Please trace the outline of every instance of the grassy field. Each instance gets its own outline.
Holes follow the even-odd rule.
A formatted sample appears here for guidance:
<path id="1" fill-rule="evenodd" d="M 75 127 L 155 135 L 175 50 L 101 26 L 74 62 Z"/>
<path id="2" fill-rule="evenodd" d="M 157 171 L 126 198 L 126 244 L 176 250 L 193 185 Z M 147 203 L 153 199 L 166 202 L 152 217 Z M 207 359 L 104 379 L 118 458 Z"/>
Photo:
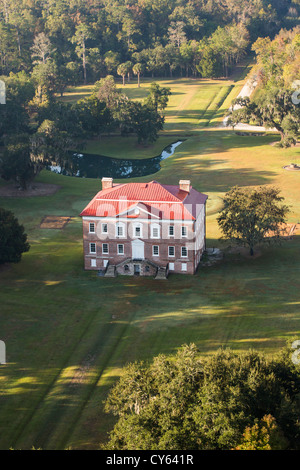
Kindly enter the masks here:
<path id="1" fill-rule="evenodd" d="M 60 190 L 50 197 L 0 198 L 0 205 L 13 211 L 24 225 L 32 247 L 18 265 L 4 266 L 0 269 L 0 338 L 6 342 L 8 363 L 0 368 L 0 448 L 29 449 L 33 446 L 45 449 L 96 449 L 106 438 L 115 420 L 103 412 L 103 402 L 109 389 L 121 372 L 121 368 L 130 361 L 149 359 L 160 353 L 172 353 L 184 343 L 195 342 L 203 354 L 211 354 L 222 346 L 240 350 L 256 348 L 272 355 L 285 345 L 287 339 L 300 336 L 300 297 L 299 293 L 300 237 L 296 236 L 279 247 L 259 249 L 251 260 L 243 251 L 227 252 L 221 264 L 199 269 L 195 276 L 170 275 L 167 282 L 150 279 L 120 277 L 113 279 L 98 278 L 96 273 L 83 271 L 81 219 L 77 216 L 100 187 L 100 180 L 72 178 L 43 171 L 38 181 L 60 185 Z M 163 161 L 161 171 L 137 181 L 157 180 L 163 183 L 177 184 L 180 178 L 191 179 L 193 187 L 209 195 L 207 229 L 208 247 L 224 247 L 220 241 L 216 217 L 222 205 L 222 195 L 234 185 L 246 186 L 271 184 L 279 187 L 291 208 L 289 221 L 296 223 L 300 218 L 300 173 L 283 171 L 284 164 L 299 162 L 299 148 L 281 150 L 271 145 L 279 137 L 273 134 L 258 137 L 240 136 L 229 130 L 218 129 L 207 125 L 220 111 L 224 87 L 231 87 L 229 93 L 236 92 L 240 82 L 181 81 L 168 82 L 174 91 L 166 116 L 166 130 L 153 147 L 139 149 L 133 139 L 111 138 L 89 143 L 89 150 L 112 156 L 142 158 L 154 156 L 176 137 L 187 138 L 173 156 Z M 39 225 L 45 215 L 61 215 L 73 217 L 63 230 L 43 229 Z M 132 84 L 129 88 L 132 97 L 140 98 L 142 91 Z"/>

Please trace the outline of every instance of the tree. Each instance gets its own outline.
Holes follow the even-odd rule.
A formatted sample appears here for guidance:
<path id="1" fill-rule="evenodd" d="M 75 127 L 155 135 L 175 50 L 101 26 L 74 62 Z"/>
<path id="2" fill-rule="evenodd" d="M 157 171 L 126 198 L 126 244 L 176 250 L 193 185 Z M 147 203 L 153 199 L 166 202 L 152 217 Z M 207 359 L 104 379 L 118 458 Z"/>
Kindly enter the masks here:
<path id="1" fill-rule="evenodd" d="M 58 68 L 55 62 L 51 59 L 50 59 L 44 63 L 40 63 L 34 67 L 31 76 L 36 85 L 36 97 L 39 104 L 44 101 L 52 97 L 55 92 L 62 90 L 61 85 L 61 79 Z"/>
<path id="2" fill-rule="evenodd" d="M 32 53 L 32 58 L 33 58 L 37 59 L 32 63 L 34 64 L 38 64 L 42 63 L 45 64 L 46 62 L 50 57 L 53 52 L 55 52 L 55 48 L 52 47 L 50 39 L 42 32 L 35 37 L 33 46 L 31 47 Z"/>
<path id="3" fill-rule="evenodd" d="M 29 251 L 30 247 L 29 243 L 27 241 L 27 236 L 24 230 L 23 225 L 19 224 L 18 220 L 11 211 L 0 208 L 0 264 L 7 263 L 16 263 L 20 262 L 23 253 Z"/>
<path id="4" fill-rule="evenodd" d="M 10 134 L 18 134 L 29 131 L 29 126 L 30 118 L 28 109 L 28 105 L 34 96 L 35 91 L 33 81 L 27 76 L 25 72 L 20 72 L 14 75 L 11 71 L 9 77 L 0 77 L 5 82 L 6 88 L 6 106 L 0 106 L 0 137 Z"/>
<path id="5" fill-rule="evenodd" d="M 126 63 L 124 63 L 120 64 L 117 68 L 117 71 L 118 75 L 122 76 L 123 82 L 123 86 L 125 86 L 125 77 L 128 72 L 128 68 Z"/>
<path id="6" fill-rule="evenodd" d="M 96 96 L 93 95 L 89 97 L 79 100 L 74 109 L 81 126 L 82 130 L 87 136 L 91 135 L 95 135 L 100 136 L 104 132 L 110 129 L 113 123 L 112 122 L 111 112 L 104 101 L 100 101 Z"/>
<path id="7" fill-rule="evenodd" d="M 22 190 L 26 190 L 34 178 L 35 176 L 35 170 L 30 157 L 31 152 L 30 147 L 29 137 L 26 133 L 21 135 L 12 135 L 6 147 L 0 160 L 0 176 L 7 181 L 14 181 Z"/>
<path id="8" fill-rule="evenodd" d="M 66 168 L 72 164 L 69 152 L 73 144 L 73 141 L 70 137 L 67 132 L 59 130 L 55 122 L 47 119 L 42 122 L 36 133 L 32 136 L 30 141 L 31 145 L 31 154 L 30 156 L 32 164 L 34 167 L 36 176 L 46 165 L 58 165 L 64 168 Z"/>
<path id="9" fill-rule="evenodd" d="M 145 102 L 148 106 L 153 107 L 156 112 L 159 110 L 163 110 L 166 108 L 169 98 L 168 98 L 171 94 L 170 88 L 166 87 L 160 87 L 156 82 L 152 82 L 150 88 L 148 97 L 145 100 Z"/>
<path id="10" fill-rule="evenodd" d="M 202 56 L 197 69 L 201 75 L 202 78 L 216 78 L 221 75 L 221 71 L 220 58 L 217 52 L 210 46 L 205 46 L 202 52 Z"/>
<path id="11" fill-rule="evenodd" d="M 138 63 L 134 64 L 134 65 L 132 69 L 134 74 L 137 75 L 138 79 L 138 87 L 140 87 L 140 76 L 143 72 L 144 68 L 143 64 L 139 63 Z"/>
<path id="12" fill-rule="evenodd" d="M 145 145 L 152 143 L 157 140 L 158 136 L 158 132 L 163 129 L 164 118 L 154 109 L 146 105 L 143 105 L 139 103 L 135 103 L 134 127 L 134 131 L 138 138 L 138 143 Z"/>
<path id="13" fill-rule="evenodd" d="M 252 101 L 248 98 L 238 98 L 232 103 L 239 108 L 229 113 L 230 119 L 229 124 L 240 122 L 247 122 L 256 121 L 259 125 L 263 125 L 269 128 L 274 128 L 280 133 L 281 139 L 280 146 L 287 147 L 296 144 L 298 134 L 300 126 L 300 109 L 298 105 L 293 102 L 292 98 L 293 90 L 284 89 L 273 86 L 264 90 L 256 101 Z"/>
<path id="14" fill-rule="evenodd" d="M 104 78 L 98 81 L 94 85 L 93 92 L 97 97 L 101 101 L 105 102 L 107 107 L 110 109 L 118 105 L 118 101 L 120 97 L 121 93 L 117 88 L 115 83 L 114 76 L 109 75 Z"/>
<path id="15" fill-rule="evenodd" d="M 168 30 L 169 40 L 171 44 L 173 44 L 179 49 L 182 44 L 186 42 L 186 35 L 184 31 L 184 29 L 185 25 L 183 21 L 178 21 L 176 22 L 171 22 L 171 24 Z"/>
<path id="16" fill-rule="evenodd" d="M 256 188 L 244 188 L 234 187 L 224 196 L 224 207 L 217 219 L 219 226 L 223 233 L 225 239 L 237 244 L 249 247 L 251 257 L 254 253 L 254 247 L 258 244 L 267 242 L 269 243 L 280 240 L 281 225 L 286 222 L 286 216 L 289 211 L 288 206 L 279 204 L 284 200 L 279 194 L 279 190 L 275 188 L 264 187 Z"/>
<path id="17" fill-rule="evenodd" d="M 89 26 L 83 23 L 80 23 L 76 28 L 75 34 L 72 38 L 72 42 L 77 44 L 76 50 L 78 57 L 82 57 L 82 64 L 83 70 L 84 84 L 86 84 L 87 80 L 87 67 L 86 69 L 87 61 L 87 49 L 86 44 L 87 40 L 92 38 L 93 36 L 92 30 L 91 30 Z"/>
<path id="18" fill-rule="evenodd" d="M 113 114 L 114 118 L 118 124 L 122 136 L 130 134 L 136 134 L 139 143 L 145 145 L 154 142 L 158 137 L 158 132 L 163 129 L 164 118 L 153 108 L 139 102 L 135 102 L 127 99 L 119 100 L 119 103 Z"/>
<path id="19" fill-rule="evenodd" d="M 120 62 L 120 54 L 117 52 L 110 51 L 106 52 L 104 56 L 104 60 L 108 73 L 116 73 L 117 68 Z"/>
<path id="20" fill-rule="evenodd" d="M 172 356 L 158 355 L 151 363 L 136 362 L 124 368 L 119 380 L 111 390 L 105 404 L 105 411 L 113 414 L 118 419 L 110 434 L 108 443 L 102 448 L 110 450 L 152 450 L 156 449 L 173 450 L 229 450 L 243 443 L 245 428 L 253 426 L 267 415 L 271 415 L 274 420 L 263 421 L 270 436 L 269 443 L 276 446 L 278 442 L 274 425 L 274 421 L 288 449 L 299 449 L 300 435 L 298 420 L 300 408 L 298 397 L 300 382 L 300 370 L 293 365 L 288 348 L 270 359 L 256 351 L 250 350 L 244 353 L 237 353 L 227 349 L 219 349 L 212 357 L 201 356 L 195 344 L 185 345 Z"/>
<path id="21" fill-rule="evenodd" d="M 287 447 L 287 442 L 283 436 L 281 431 L 278 426 L 274 417 L 270 415 L 265 415 L 260 421 L 255 423 L 252 427 L 246 427 L 241 444 L 235 448 L 238 450 L 283 450 Z"/>

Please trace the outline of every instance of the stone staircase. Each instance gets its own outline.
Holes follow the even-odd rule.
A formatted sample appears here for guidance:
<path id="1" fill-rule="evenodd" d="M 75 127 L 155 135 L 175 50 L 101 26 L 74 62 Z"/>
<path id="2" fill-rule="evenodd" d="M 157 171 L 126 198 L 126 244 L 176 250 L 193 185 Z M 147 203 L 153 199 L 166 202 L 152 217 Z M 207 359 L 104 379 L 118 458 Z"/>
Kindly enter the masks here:
<path id="1" fill-rule="evenodd" d="M 113 265 L 108 264 L 107 267 L 106 271 L 104 276 L 107 277 L 116 277 L 117 273 L 116 275 L 116 267 L 117 266 Z"/>
<path id="2" fill-rule="evenodd" d="M 166 280 L 168 276 L 168 265 L 164 267 L 158 267 L 156 277 L 155 275 L 155 279 L 162 280 Z"/>

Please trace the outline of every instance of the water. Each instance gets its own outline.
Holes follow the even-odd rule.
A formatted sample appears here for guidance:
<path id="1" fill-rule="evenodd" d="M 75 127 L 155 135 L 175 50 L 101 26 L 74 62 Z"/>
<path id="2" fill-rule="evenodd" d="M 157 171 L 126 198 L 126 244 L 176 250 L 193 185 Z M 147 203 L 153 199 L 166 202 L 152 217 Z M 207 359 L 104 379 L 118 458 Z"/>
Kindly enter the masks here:
<path id="1" fill-rule="evenodd" d="M 117 159 L 105 156 L 85 153 L 77 153 L 71 154 L 70 163 L 65 167 L 57 165 L 48 167 L 48 169 L 59 174 L 76 177 L 87 178 L 95 178 L 110 177 L 118 179 L 125 178 L 129 178 L 145 176 L 158 172 L 161 169 L 160 162 L 173 154 L 177 146 L 178 146 L 184 141 L 177 141 L 164 149 L 159 156 L 141 160 Z"/>

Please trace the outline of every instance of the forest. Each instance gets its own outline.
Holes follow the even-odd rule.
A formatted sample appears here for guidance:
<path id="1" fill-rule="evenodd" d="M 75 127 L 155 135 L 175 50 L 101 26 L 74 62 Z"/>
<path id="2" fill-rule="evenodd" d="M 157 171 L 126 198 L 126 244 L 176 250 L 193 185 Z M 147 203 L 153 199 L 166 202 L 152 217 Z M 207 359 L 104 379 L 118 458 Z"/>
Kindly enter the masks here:
<path id="1" fill-rule="evenodd" d="M 246 5 L 242 1 L 224 0 L 191 0 L 187 3 L 180 0 L 92 0 L 88 1 L 78 0 L 0 0 L 0 78 L 6 85 L 6 106 L 0 108 L 0 139 L 4 150 L 1 158 L 0 174 L 3 179 L 14 181 L 24 190 L 48 163 L 68 164 L 74 138 L 80 141 L 106 133 L 117 132 L 123 135 L 135 134 L 139 144 L 146 145 L 154 142 L 164 125 L 164 111 L 168 102 L 169 89 L 156 84 L 153 77 L 187 77 L 208 78 L 227 77 L 244 56 L 255 53 L 257 62 L 257 80 L 269 92 L 258 104 L 240 101 L 241 110 L 232 114 L 228 122 L 234 127 L 238 121 L 264 123 L 277 128 L 281 135 L 282 146 L 287 147 L 296 143 L 299 124 L 299 108 L 290 101 L 291 88 L 299 73 L 299 0 L 273 0 L 269 3 L 264 0 L 249 0 Z M 132 101 L 116 87 L 115 80 L 130 81 L 133 74 L 137 76 L 139 86 L 141 76 L 151 77 L 152 81 L 149 96 L 142 102 Z M 56 96 L 62 96 L 69 86 L 88 84 L 95 84 L 91 96 L 70 104 L 58 101 Z"/>
<path id="2" fill-rule="evenodd" d="M 251 49 L 251 44 L 259 37 L 273 37 L 283 28 L 291 29 L 297 24 L 300 0 L 250 0 L 246 2 L 240 0 L 128 0 L 0 0 L 0 75 L 8 75 L 22 70 L 36 78 L 51 76 L 57 90 L 62 93 L 66 86 L 86 82 L 91 83 L 108 74 L 122 76 L 133 73 L 151 76 L 163 76 L 190 75 L 206 77 L 226 76 L 230 71 L 230 67 Z"/>

